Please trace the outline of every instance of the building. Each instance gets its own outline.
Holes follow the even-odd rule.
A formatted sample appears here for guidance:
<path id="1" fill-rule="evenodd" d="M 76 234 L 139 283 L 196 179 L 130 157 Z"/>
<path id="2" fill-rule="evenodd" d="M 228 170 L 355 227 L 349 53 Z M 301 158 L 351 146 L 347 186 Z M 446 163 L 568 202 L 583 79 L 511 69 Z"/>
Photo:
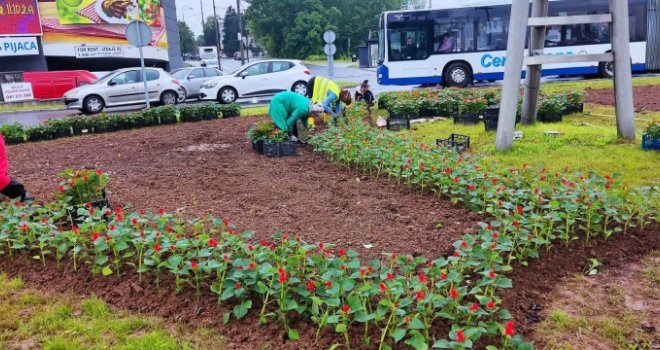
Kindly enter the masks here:
<path id="1" fill-rule="evenodd" d="M 0 0 L 0 72 L 15 71 L 24 71 L 67 70 L 80 69 L 92 71 L 108 71 L 120 68 L 140 65 L 139 49 L 130 45 L 124 35 L 126 27 L 131 20 L 140 19 L 144 21 L 150 26 L 152 33 L 152 41 L 143 50 L 146 65 L 170 69 L 181 67 L 183 63 L 181 54 L 175 4 L 175 0 Z"/>

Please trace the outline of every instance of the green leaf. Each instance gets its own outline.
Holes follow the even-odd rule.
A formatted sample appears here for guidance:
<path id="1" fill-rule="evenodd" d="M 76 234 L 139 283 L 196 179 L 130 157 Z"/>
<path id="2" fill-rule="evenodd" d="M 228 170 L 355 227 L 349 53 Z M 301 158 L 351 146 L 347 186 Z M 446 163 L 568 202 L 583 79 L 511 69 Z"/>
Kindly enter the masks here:
<path id="1" fill-rule="evenodd" d="M 230 312 L 226 312 L 225 314 L 224 312 L 223 319 L 223 324 L 227 324 L 230 320 L 231 316 L 231 313 Z"/>
<path id="2" fill-rule="evenodd" d="M 339 315 L 332 315 L 327 318 L 327 323 L 330 324 L 335 324 L 339 322 Z"/>
<path id="3" fill-rule="evenodd" d="M 108 256 L 101 256 L 95 259 L 95 264 L 100 266 L 105 265 L 108 261 L 109 260 Z"/>
<path id="4" fill-rule="evenodd" d="M 287 312 L 288 311 L 294 310 L 298 308 L 298 305 L 296 301 L 292 299 L 290 299 L 285 302 Z"/>
<path id="5" fill-rule="evenodd" d="M 290 328 L 289 327 L 288 334 L 288 338 L 291 340 L 299 340 L 299 333 L 296 329 Z"/>
<path id="6" fill-rule="evenodd" d="M 417 332 L 413 337 L 406 340 L 405 343 L 411 346 L 417 350 L 426 350 L 428 349 L 428 345 L 425 339 L 424 340 L 424 336 Z"/>
<path id="7" fill-rule="evenodd" d="M 336 325 L 335 330 L 336 333 L 342 333 L 346 332 L 347 329 L 346 324 L 342 323 L 340 323 Z"/>
<path id="8" fill-rule="evenodd" d="M 419 330 L 424 329 L 424 325 L 422 321 L 418 318 L 416 318 L 412 320 L 409 326 L 410 330 L 411 329 Z"/>
<path id="9" fill-rule="evenodd" d="M 431 346 L 434 348 L 438 348 L 447 349 L 451 348 L 451 345 L 448 340 L 442 339 L 437 341 Z"/>
<path id="10" fill-rule="evenodd" d="M 534 348 L 533 343 L 529 342 L 526 342 L 519 344 L 516 349 L 517 350 L 533 350 Z"/>
<path id="11" fill-rule="evenodd" d="M 406 330 L 402 328 L 398 328 L 393 332 L 392 336 L 395 342 L 396 343 L 397 343 L 402 339 L 404 338 L 406 334 Z"/>
<path id="12" fill-rule="evenodd" d="M 233 310 L 233 312 L 237 319 L 240 319 L 246 316 L 249 310 L 252 306 L 252 300 L 248 300 L 244 302 L 235 306 Z"/>
<path id="13" fill-rule="evenodd" d="M 102 275 L 104 276 L 108 276 L 112 274 L 113 272 L 113 271 L 109 266 L 105 266 L 102 270 Z"/>
<path id="14" fill-rule="evenodd" d="M 513 318 L 511 314 L 508 310 L 504 309 L 502 309 L 498 312 L 498 316 L 503 320 L 509 320 Z"/>
<path id="15" fill-rule="evenodd" d="M 221 296 L 221 300 L 225 301 L 233 297 L 234 295 L 234 290 L 233 286 L 229 286 L 231 287 L 226 287 Z"/>

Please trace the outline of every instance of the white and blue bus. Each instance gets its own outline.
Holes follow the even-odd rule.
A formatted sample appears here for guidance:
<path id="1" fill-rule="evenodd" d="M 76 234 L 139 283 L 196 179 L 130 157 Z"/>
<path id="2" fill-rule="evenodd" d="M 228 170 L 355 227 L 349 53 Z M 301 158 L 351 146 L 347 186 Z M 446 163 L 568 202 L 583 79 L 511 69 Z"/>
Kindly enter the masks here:
<path id="1" fill-rule="evenodd" d="M 378 83 L 382 85 L 402 85 L 439 84 L 464 87 L 476 81 L 494 81 L 503 79 L 511 6 L 511 0 L 454 0 L 445 2 L 437 8 L 425 10 L 384 12 L 381 16 L 379 27 L 379 65 L 377 73 Z M 632 67 L 635 72 L 660 69 L 660 0 L 629 0 L 631 55 Z M 609 23 L 554 26 L 548 27 L 546 31 L 545 54 L 566 55 L 606 53 L 611 50 Z M 609 0 L 550 0 L 549 5 L 549 16 L 565 16 L 609 13 Z M 589 63 L 551 64 L 543 65 L 543 76 L 599 75 L 611 78 L 614 66 L 608 62 L 591 62 Z"/>

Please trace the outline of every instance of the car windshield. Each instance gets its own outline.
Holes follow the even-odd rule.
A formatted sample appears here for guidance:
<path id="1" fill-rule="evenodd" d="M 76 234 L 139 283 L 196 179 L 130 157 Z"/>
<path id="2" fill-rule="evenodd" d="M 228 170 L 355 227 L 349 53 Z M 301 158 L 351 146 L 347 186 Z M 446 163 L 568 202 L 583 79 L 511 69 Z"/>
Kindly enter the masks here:
<path id="1" fill-rule="evenodd" d="M 95 82 L 92 84 L 102 84 L 109 80 L 111 76 L 115 74 L 118 71 L 115 71 L 108 73 L 104 75 Z"/>
<path id="2" fill-rule="evenodd" d="M 189 70 L 185 69 L 181 69 L 172 73 L 172 76 L 177 79 L 185 79 L 187 74 L 188 74 Z"/>

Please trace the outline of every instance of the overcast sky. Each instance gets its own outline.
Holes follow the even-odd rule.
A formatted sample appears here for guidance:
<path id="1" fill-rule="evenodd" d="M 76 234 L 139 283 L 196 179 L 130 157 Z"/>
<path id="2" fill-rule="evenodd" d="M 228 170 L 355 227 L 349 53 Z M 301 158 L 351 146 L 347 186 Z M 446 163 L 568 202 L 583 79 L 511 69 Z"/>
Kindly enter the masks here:
<path id="1" fill-rule="evenodd" d="M 180 0 L 176 0 L 177 14 L 178 19 L 181 20 L 185 17 L 185 21 L 195 34 L 196 36 L 202 34 L 202 17 L 200 9 L 200 0 Z M 215 0 L 215 4 L 217 8 L 217 13 L 220 18 L 223 18 L 226 11 L 229 6 L 236 8 L 236 0 Z M 213 0 L 201 0 L 203 5 L 204 19 L 213 15 Z M 245 2 L 241 2 L 241 6 L 242 12 L 249 5 Z M 186 8 L 184 17 L 182 14 L 184 7 Z"/>

